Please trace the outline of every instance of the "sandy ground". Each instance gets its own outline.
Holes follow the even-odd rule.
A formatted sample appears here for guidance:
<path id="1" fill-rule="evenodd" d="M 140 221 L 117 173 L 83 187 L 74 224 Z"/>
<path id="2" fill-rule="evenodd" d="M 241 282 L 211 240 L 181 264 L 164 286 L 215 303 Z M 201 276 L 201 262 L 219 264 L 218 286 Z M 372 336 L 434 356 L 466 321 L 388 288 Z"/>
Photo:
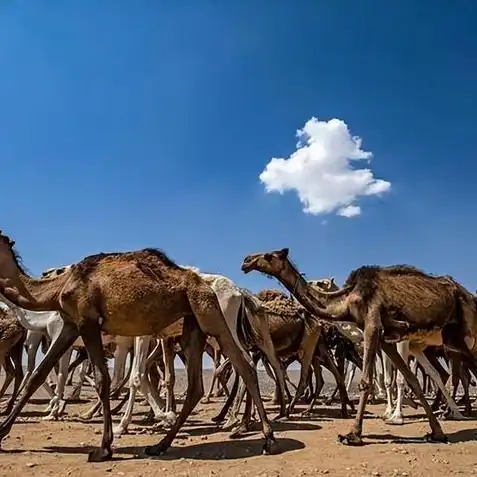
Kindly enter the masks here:
<path id="1" fill-rule="evenodd" d="M 223 401 L 216 398 L 212 404 L 200 404 L 166 455 L 159 458 L 139 458 L 143 446 L 156 443 L 161 439 L 162 432 L 143 433 L 140 421 L 144 418 L 146 409 L 143 405 L 137 406 L 130 433 L 114 442 L 114 461 L 98 464 L 87 464 L 87 452 L 100 442 L 101 420 L 97 418 L 86 424 L 74 416 L 90 407 L 87 400 L 67 406 L 67 416 L 56 422 L 45 422 L 40 419 L 47 402 L 40 392 L 24 410 L 9 436 L 4 440 L 0 457 L 0 476 L 70 476 L 178 476 L 310 476 L 319 475 L 342 476 L 421 476 L 477 475 L 477 434 L 474 420 L 459 422 L 444 422 L 443 427 L 450 440 L 450 444 L 428 444 L 416 439 L 427 432 L 428 428 L 421 411 L 405 410 L 406 424 L 399 427 L 388 426 L 378 417 L 384 409 L 383 405 L 369 406 L 364 429 L 366 445 L 359 448 L 344 447 L 336 442 L 337 434 L 348 432 L 352 421 L 338 418 L 338 406 L 318 406 L 313 417 L 304 419 L 299 416 L 282 423 L 273 423 L 282 454 L 273 456 L 261 456 L 262 436 L 257 431 L 239 440 L 230 439 L 227 433 L 219 432 L 210 420 L 218 411 Z M 185 372 L 178 372 L 177 391 L 184 389 Z M 261 385 L 266 397 L 270 391 L 270 382 L 261 375 Z M 92 388 L 84 388 L 83 397 L 95 397 Z M 272 418 L 277 408 L 267 403 L 269 413 Z M 207 385 L 209 375 L 204 380 Z"/>

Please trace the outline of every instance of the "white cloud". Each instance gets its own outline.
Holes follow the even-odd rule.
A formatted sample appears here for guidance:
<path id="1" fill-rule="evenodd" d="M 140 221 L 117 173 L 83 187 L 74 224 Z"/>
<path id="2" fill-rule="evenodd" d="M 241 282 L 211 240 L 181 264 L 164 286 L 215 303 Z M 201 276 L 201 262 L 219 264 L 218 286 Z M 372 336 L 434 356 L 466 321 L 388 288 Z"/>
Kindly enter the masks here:
<path id="1" fill-rule="evenodd" d="M 376 179 L 370 169 L 353 169 L 351 161 L 365 160 L 370 163 L 372 153 L 361 150 L 362 140 L 358 137 L 351 135 L 345 122 L 338 119 L 332 119 L 328 121 L 320 121 L 313 116 L 297 134 L 299 140 L 296 151 L 288 158 L 272 158 L 259 177 L 268 192 L 278 192 L 282 194 L 286 191 L 295 190 L 304 206 L 304 212 L 316 215 L 333 212 L 345 217 L 353 217 L 361 214 L 361 208 L 355 204 L 360 196 L 380 195 L 390 189 L 391 183 L 380 179 Z"/>

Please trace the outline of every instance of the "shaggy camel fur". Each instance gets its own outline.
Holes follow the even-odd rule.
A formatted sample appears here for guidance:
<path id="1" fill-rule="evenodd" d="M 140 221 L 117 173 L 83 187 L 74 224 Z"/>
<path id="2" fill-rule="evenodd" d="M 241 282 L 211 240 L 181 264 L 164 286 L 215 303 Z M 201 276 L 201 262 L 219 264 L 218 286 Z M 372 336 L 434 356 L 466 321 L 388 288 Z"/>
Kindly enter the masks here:
<path id="1" fill-rule="evenodd" d="M 0 398 L 3 397 L 10 383 L 14 380 L 14 386 L 11 397 L 2 413 L 10 413 L 19 389 L 23 377 L 22 360 L 23 345 L 26 335 L 26 330 L 21 326 L 13 313 L 9 310 L 0 307 L 0 364 L 5 370 L 5 380 L 0 391 Z"/>
<path id="2" fill-rule="evenodd" d="M 472 334 L 476 329 L 477 310 L 471 294 L 450 277 L 434 277 L 409 266 L 378 267 L 372 266 L 358 268 L 350 274 L 343 289 L 333 292 L 324 292 L 309 285 L 288 258 L 288 248 L 269 253 L 249 255 L 242 263 L 242 269 L 245 273 L 256 270 L 275 277 L 314 315 L 328 321 L 354 321 L 364 332 L 364 349 L 363 372 L 360 385 L 361 390 L 359 407 L 354 426 L 348 434 L 339 437 L 342 443 L 350 445 L 362 445 L 362 425 L 366 404 L 372 387 L 373 369 L 379 345 L 403 375 L 420 401 L 429 419 L 431 434 L 425 436 L 428 441 L 441 442 L 447 440 L 422 391 L 418 381 L 396 350 L 395 343 L 408 339 L 421 343 L 423 347 L 427 345 L 442 345 L 459 351 L 469 357 L 474 373 L 477 368 L 465 340 L 467 334 L 473 346 L 476 346 Z"/>
<path id="3" fill-rule="evenodd" d="M 24 271 L 13 248 L 14 242 L 0 232 L 0 292 L 18 306 L 35 311 L 57 310 L 61 312 L 65 321 L 63 331 L 28 381 L 20 398 L 9 415 L 0 427 L 0 437 L 4 438 L 9 432 L 18 414 L 31 396 L 44 381 L 59 358 L 80 335 L 87 349 L 94 371 L 97 390 L 103 404 L 103 434 L 101 447 L 89 454 L 89 461 L 111 460 L 113 436 L 109 397 L 110 391 L 110 378 L 106 364 L 101 339 L 101 331 L 112 335 L 137 336 L 154 335 L 184 316 L 184 327 L 181 345 L 187 358 L 188 370 L 188 385 L 186 399 L 176 422 L 159 443 L 146 448 L 147 455 L 158 455 L 167 450 L 181 427 L 203 395 L 202 370 L 202 355 L 206 333 L 216 337 L 223 349 L 245 381 L 256 405 L 261 420 L 265 439 L 264 452 L 269 453 L 279 451 L 260 396 L 256 372 L 248 356 L 242 352 L 235 342 L 222 313 L 215 292 L 195 273 L 178 266 L 161 251 L 153 249 L 93 255 L 84 259 L 59 276 L 36 281 Z"/>
<path id="4" fill-rule="evenodd" d="M 300 361 L 301 365 L 300 379 L 297 390 L 288 408 L 288 413 L 292 413 L 307 384 L 307 378 L 312 364 L 318 382 L 324 382 L 320 371 L 322 362 L 333 374 L 340 388 L 342 400 L 342 417 L 347 417 L 347 403 L 353 409 L 352 405 L 347 396 L 343 379 L 338 370 L 324 340 L 321 336 L 321 325 L 306 312 L 303 307 L 278 290 L 264 290 L 253 298 L 265 312 L 274 346 L 281 359 L 285 360 L 292 356 Z M 254 361 L 256 364 L 263 355 L 255 345 L 258 339 L 258 333 L 246 322 L 243 330 L 244 340 L 254 356 Z M 242 387 L 235 399 L 234 405 L 229 415 L 229 421 L 223 426 L 229 429 L 229 422 L 235 424 L 238 420 L 237 415 L 246 390 Z M 239 432 L 246 432 L 250 426 L 251 408 L 251 400 L 248 396 Z M 218 421 L 223 417 L 235 394 L 237 387 L 235 382 L 229 399 L 220 413 L 214 420 Z M 309 409 L 305 413 L 309 413 L 313 407 L 316 399 L 312 399 Z"/>

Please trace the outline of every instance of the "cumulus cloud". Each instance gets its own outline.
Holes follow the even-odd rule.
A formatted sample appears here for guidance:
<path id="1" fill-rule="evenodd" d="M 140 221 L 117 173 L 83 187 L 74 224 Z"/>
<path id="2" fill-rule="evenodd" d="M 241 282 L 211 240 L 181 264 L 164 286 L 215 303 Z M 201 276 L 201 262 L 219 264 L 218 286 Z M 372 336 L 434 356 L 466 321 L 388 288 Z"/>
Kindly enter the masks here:
<path id="1" fill-rule="evenodd" d="M 376 179 L 370 169 L 355 169 L 351 161 L 363 161 L 370 162 L 373 153 L 362 150 L 362 139 L 351 135 L 345 122 L 338 119 L 332 119 L 328 121 L 321 121 L 313 117 L 297 132 L 298 142 L 295 151 L 287 158 L 272 158 L 259 177 L 268 192 L 277 192 L 281 194 L 287 191 L 295 191 L 304 207 L 304 212 L 316 215 L 334 212 L 338 215 L 350 218 L 361 214 L 361 209 L 356 203 L 360 196 L 380 195 L 390 189 L 391 183 L 380 179 Z"/>

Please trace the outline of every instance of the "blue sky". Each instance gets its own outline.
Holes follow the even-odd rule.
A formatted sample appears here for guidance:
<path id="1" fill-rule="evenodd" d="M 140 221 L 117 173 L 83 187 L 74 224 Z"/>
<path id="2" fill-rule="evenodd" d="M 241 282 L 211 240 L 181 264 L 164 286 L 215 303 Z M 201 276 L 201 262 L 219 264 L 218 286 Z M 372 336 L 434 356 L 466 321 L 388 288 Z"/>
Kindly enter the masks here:
<path id="1" fill-rule="evenodd" d="M 155 1 L 91 1 L 49 2 L 34 0 L 0 4 L 0 160 L 2 164 L 2 210 L 0 228 L 13 237 L 31 272 L 74 262 L 92 253 L 159 246 L 180 264 L 193 264 L 205 271 L 220 273 L 253 290 L 277 285 L 256 273 L 244 276 L 239 269 L 242 258 L 249 253 L 290 246 L 292 257 L 310 278 L 334 275 L 341 283 L 352 269 L 363 264 L 411 263 L 430 272 L 451 274 L 472 290 L 477 287 L 475 255 L 476 220 L 477 80 L 477 5 L 474 1 L 404 0 L 397 2 L 359 1 Z M 295 192 L 267 193 L 258 177 L 272 157 L 287 157 L 296 150 L 296 133 L 312 116 L 324 121 L 343 119 L 352 133 L 363 138 L 363 149 L 374 153 L 370 166 L 375 177 L 391 182 L 391 189 L 382 195 L 357 199 L 362 215 L 350 218 L 330 214 L 306 214 Z"/>

